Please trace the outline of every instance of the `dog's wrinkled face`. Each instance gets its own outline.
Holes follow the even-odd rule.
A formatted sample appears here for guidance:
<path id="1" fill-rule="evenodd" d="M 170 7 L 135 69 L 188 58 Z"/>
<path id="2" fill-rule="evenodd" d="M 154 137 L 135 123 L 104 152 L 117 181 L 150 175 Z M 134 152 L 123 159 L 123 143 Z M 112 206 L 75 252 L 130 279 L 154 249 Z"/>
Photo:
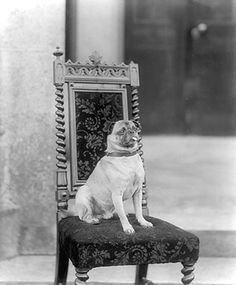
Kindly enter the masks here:
<path id="1" fill-rule="evenodd" d="M 138 129 L 132 121 L 126 121 L 122 120 L 116 122 L 113 128 L 112 135 L 115 135 L 116 139 L 118 145 L 125 148 L 131 148 L 135 147 L 138 143 L 139 136 L 138 133 Z"/>

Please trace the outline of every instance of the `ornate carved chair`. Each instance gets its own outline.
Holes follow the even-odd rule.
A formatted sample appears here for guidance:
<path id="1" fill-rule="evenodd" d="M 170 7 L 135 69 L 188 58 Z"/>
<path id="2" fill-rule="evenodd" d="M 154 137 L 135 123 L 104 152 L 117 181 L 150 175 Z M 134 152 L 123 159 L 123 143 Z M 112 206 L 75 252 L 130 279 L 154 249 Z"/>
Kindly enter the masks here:
<path id="1" fill-rule="evenodd" d="M 129 214 L 129 219 L 135 230 L 135 234 L 129 235 L 124 233 L 118 218 L 103 221 L 97 225 L 93 225 L 80 221 L 78 217 L 68 217 L 61 219 L 60 210 L 67 209 L 69 200 L 74 198 L 78 187 L 83 185 L 98 161 L 104 154 L 106 147 L 106 138 L 112 124 L 116 121 L 122 119 L 132 119 L 139 125 L 138 91 L 139 81 L 138 65 L 132 62 L 128 65 L 123 64 L 117 65 L 108 65 L 101 62 L 101 57 L 96 53 L 89 57 L 89 61 L 83 64 L 79 62 L 63 61 L 62 57 L 63 53 L 58 48 L 54 53 L 55 58 L 54 65 L 54 83 L 56 91 L 57 166 L 57 189 L 56 193 L 57 207 L 57 258 L 55 284 L 66 284 L 69 258 L 77 270 L 75 284 L 80 284 L 88 279 L 88 271 L 93 268 L 104 266 L 137 265 L 135 284 L 148 284 L 146 277 L 148 264 L 159 263 L 169 263 L 182 262 L 183 284 L 190 284 L 194 277 L 193 273 L 194 265 L 198 258 L 199 250 L 199 240 L 196 236 L 165 221 L 148 216 L 146 185 L 143 185 L 143 197 L 142 204 L 146 219 L 152 222 L 155 227 L 146 229 L 139 226 L 133 214 Z M 139 154 L 143 157 L 141 140 Z"/>

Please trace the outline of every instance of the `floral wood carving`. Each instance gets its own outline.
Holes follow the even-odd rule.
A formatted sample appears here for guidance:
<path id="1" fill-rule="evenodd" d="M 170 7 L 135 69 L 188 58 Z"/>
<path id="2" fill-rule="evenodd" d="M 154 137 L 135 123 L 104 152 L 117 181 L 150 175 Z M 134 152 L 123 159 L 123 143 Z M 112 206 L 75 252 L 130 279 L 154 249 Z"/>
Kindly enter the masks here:
<path id="1" fill-rule="evenodd" d="M 105 62 L 101 62 L 102 56 L 99 55 L 98 52 L 94 52 L 90 57 L 89 55 L 89 60 L 85 63 L 78 62 L 73 62 L 69 59 L 65 64 L 65 81 L 74 82 L 78 81 L 79 82 L 92 82 L 96 81 L 98 83 L 110 83 L 129 84 L 132 86 L 139 86 L 138 65 L 132 62 L 128 65 L 123 63 L 119 64 L 106 64 Z"/>
<path id="2" fill-rule="evenodd" d="M 125 64 L 109 66 L 107 65 L 100 65 L 96 67 L 94 67 L 94 65 L 87 64 L 89 65 L 83 65 L 77 66 L 73 64 L 66 64 L 66 76 L 70 75 L 77 76 L 91 76 L 110 77 L 119 77 L 117 78 L 123 77 L 127 77 L 128 79 L 128 68 Z"/>

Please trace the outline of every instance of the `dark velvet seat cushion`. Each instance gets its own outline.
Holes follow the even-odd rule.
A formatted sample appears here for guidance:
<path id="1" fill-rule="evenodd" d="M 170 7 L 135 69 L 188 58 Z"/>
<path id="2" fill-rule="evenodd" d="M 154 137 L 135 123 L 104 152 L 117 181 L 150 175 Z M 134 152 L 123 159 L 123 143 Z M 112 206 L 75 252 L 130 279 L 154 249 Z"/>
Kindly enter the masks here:
<path id="1" fill-rule="evenodd" d="M 197 261 L 199 252 L 199 241 L 198 237 L 171 224 L 159 219 L 147 216 L 145 218 L 155 226 L 152 228 L 144 228 L 139 225 L 134 215 L 132 214 L 128 217 L 135 230 L 135 234 L 129 235 L 124 233 L 122 229 L 121 224 L 118 218 L 114 218 L 109 220 L 102 220 L 100 224 L 96 225 L 91 225 L 84 222 L 80 221 L 78 217 L 68 217 L 60 221 L 59 226 L 59 237 L 61 249 L 65 251 L 75 267 L 82 268 L 86 268 L 90 269 L 94 267 L 104 266 L 129 265 L 176 262 L 187 262 L 189 263 Z"/>

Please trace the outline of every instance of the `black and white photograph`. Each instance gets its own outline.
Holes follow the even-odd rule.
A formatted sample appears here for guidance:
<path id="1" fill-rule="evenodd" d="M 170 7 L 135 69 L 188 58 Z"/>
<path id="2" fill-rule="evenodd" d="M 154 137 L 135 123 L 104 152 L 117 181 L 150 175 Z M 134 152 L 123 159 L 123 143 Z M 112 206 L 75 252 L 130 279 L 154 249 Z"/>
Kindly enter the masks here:
<path id="1" fill-rule="evenodd" d="M 0 0 L 0 285 L 194 285 L 236 285 L 236 0 Z"/>

